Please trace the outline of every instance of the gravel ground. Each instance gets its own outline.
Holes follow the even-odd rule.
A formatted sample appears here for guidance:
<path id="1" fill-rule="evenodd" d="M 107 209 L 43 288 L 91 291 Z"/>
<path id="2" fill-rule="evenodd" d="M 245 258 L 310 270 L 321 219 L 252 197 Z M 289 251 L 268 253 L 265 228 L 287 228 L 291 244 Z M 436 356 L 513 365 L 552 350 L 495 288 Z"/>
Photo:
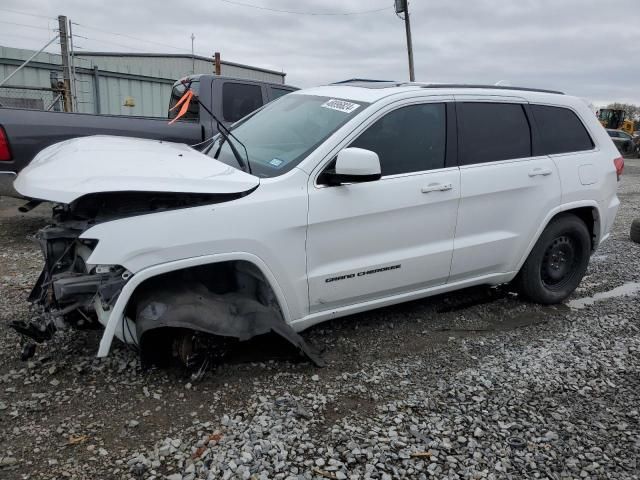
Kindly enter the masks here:
<path id="1" fill-rule="evenodd" d="M 39 251 L 24 238 L 46 223 L 48 212 L 44 205 L 26 215 L 17 213 L 15 200 L 0 199 L 0 479 L 231 479 L 489 478 L 640 478 L 640 246 L 628 240 L 629 222 L 640 215 L 640 160 L 629 160 L 619 194 L 622 202 L 611 239 L 596 252 L 583 283 L 566 305 L 547 307 L 529 304 L 499 289 L 476 288 L 349 317 L 306 330 L 303 337 L 323 351 L 329 367 L 318 370 L 270 337 L 240 345 L 227 361 L 196 384 L 180 368 L 142 370 L 135 353 L 119 345 L 106 360 L 94 358 L 101 332 L 68 332 L 38 350 L 36 356 L 26 364 L 18 359 L 20 338 L 6 327 L 10 320 L 29 317 L 25 299 L 41 267 Z"/>

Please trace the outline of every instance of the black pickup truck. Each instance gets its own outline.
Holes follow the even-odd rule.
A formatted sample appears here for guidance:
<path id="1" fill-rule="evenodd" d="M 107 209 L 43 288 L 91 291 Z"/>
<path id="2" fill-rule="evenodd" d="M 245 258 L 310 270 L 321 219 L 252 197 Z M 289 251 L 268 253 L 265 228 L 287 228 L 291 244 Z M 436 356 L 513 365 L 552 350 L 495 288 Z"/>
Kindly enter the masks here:
<path id="1" fill-rule="evenodd" d="M 170 126 L 167 119 L 160 118 L 54 112 L 0 107 L 0 195 L 18 196 L 13 187 L 13 181 L 19 171 L 29 164 L 36 154 L 49 145 L 74 137 L 93 135 L 113 135 L 157 139 L 189 144 L 196 144 L 217 133 L 216 123 L 209 113 L 196 102 L 192 101 L 186 114 Z M 178 109 L 171 110 L 185 91 L 184 80 L 190 82 L 191 88 L 201 101 L 226 127 L 264 104 L 297 89 L 292 86 L 210 75 L 194 75 L 178 81 L 174 84 L 169 102 L 168 119 L 174 118 Z"/>

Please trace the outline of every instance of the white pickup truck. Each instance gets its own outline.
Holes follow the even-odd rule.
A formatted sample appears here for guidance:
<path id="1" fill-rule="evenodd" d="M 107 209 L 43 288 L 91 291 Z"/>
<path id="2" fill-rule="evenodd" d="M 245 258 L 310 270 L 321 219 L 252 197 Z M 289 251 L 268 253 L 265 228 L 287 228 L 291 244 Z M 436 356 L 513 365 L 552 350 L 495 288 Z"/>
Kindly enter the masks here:
<path id="1" fill-rule="evenodd" d="M 543 303 L 563 302 L 580 283 L 594 249 L 608 237 L 619 203 L 615 190 L 624 164 L 609 136 L 582 100 L 556 92 L 522 88 L 364 81 L 358 80 L 292 92 L 233 125 L 230 135 L 217 135 L 203 153 L 186 146 L 159 141 L 98 136 L 70 140 L 44 149 L 18 177 L 14 188 L 26 197 L 54 202 L 54 223 L 37 234 L 45 259 L 45 268 L 29 299 L 43 310 L 37 321 L 13 325 L 21 332 L 42 341 L 57 327 L 95 321 L 105 326 L 98 356 L 108 355 L 114 337 L 156 354 L 171 346 L 187 364 L 194 351 L 214 338 L 244 339 L 274 330 L 319 362 L 297 332 L 325 320 L 479 284 L 495 285 L 514 282 L 526 299 Z"/>

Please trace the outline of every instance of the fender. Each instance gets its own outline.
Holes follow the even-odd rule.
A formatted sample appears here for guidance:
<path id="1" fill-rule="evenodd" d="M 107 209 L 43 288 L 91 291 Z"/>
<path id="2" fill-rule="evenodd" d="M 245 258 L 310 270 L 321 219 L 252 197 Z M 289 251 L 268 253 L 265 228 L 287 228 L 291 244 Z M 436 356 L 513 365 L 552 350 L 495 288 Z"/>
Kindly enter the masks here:
<path id="1" fill-rule="evenodd" d="M 97 356 L 104 357 L 108 355 L 117 327 L 124 318 L 124 312 L 131 296 L 139 285 L 146 280 L 161 274 L 196 266 L 236 260 L 243 260 L 253 264 L 258 268 L 268 281 L 279 303 L 286 324 L 290 324 L 292 320 L 284 292 L 278 283 L 275 277 L 264 261 L 256 255 L 245 252 L 230 252 L 230 253 L 207 255 L 178 260 L 145 268 L 132 276 L 124 286 L 110 314 L 101 339 Z"/>
<path id="2" fill-rule="evenodd" d="M 595 200 L 582 200 L 563 204 L 557 206 L 548 213 L 539 227 L 526 249 L 523 256 L 518 263 L 515 272 L 519 272 L 542 233 L 553 217 L 561 213 L 575 209 L 584 207 L 595 208 L 597 215 L 595 221 L 599 223 L 599 219 L 601 218 L 600 206 Z M 594 228 L 596 231 L 596 240 L 593 246 L 593 251 L 598 246 L 601 239 L 601 235 L 602 225 L 599 225 L 599 228 Z"/>

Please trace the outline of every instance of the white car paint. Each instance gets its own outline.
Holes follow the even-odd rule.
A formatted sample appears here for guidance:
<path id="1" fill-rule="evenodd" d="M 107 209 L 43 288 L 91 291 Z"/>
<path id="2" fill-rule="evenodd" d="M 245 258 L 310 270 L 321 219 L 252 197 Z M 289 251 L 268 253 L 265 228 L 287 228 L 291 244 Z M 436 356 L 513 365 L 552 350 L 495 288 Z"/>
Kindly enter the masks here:
<path id="1" fill-rule="evenodd" d="M 380 89 L 338 85 L 302 90 L 288 95 L 315 95 L 370 103 L 307 155 L 297 167 L 278 177 L 260 179 L 225 165 L 184 146 L 141 140 L 95 137 L 65 142 L 43 151 L 15 183 L 22 195 L 66 203 L 86 193 L 128 190 L 219 193 L 242 192 L 257 187 L 251 194 L 228 202 L 119 219 L 95 225 L 84 232 L 80 238 L 99 240 L 88 265 L 120 265 L 133 273 L 110 312 L 102 312 L 100 319 L 106 326 L 98 355 L 107 355 L 114 335 L 122 339 L 125 306 L 139 283 L 156 275 L 191 266 L 237 259 L 251 261 L 263 272 L 276 294 L 286 322 L 298 331 L 324 320 L 473 285 L 505 283 L 513 279 L 547 223 L 559 212 L 589 205 L 597 210 L 596 245 L 607 237 L 618 207 L 616 173 L 612 161 L 618 154 L 614 144 L 582 100 L 568 96 L 523 90 L 510 95 L 503 90 L 451 88 L 431 89 L 412 84 Z M 593 151 L 559 155 L 551 155 L 388 176 L 377 181 L 331 187 L 316 184 L 317 175 L 337 154 L 383 114 L 406 105 L 428 102 L 452 102 L 463 97 L 477 100 L 554 105 L 571 108 L 585 124 L 595 144 Z M 353 274 L 357 283 L 329 279 Z"/>
<path id="2" fill-rule="evenodd" d="M 161 191 L 203 193 L 236 193 L 250 190 L 259 184 L 259 180 L 253 176 L 203 155 L 186 145 L 155 140 L 107 136 L 91 136 L 72 139 L 52 145 L 41 151 L 20 174 L 14 183 L 14 187 L 22 196 L 63 203 L 69 203 L 86 194 L 102 192 L 133 191 Z"/>

